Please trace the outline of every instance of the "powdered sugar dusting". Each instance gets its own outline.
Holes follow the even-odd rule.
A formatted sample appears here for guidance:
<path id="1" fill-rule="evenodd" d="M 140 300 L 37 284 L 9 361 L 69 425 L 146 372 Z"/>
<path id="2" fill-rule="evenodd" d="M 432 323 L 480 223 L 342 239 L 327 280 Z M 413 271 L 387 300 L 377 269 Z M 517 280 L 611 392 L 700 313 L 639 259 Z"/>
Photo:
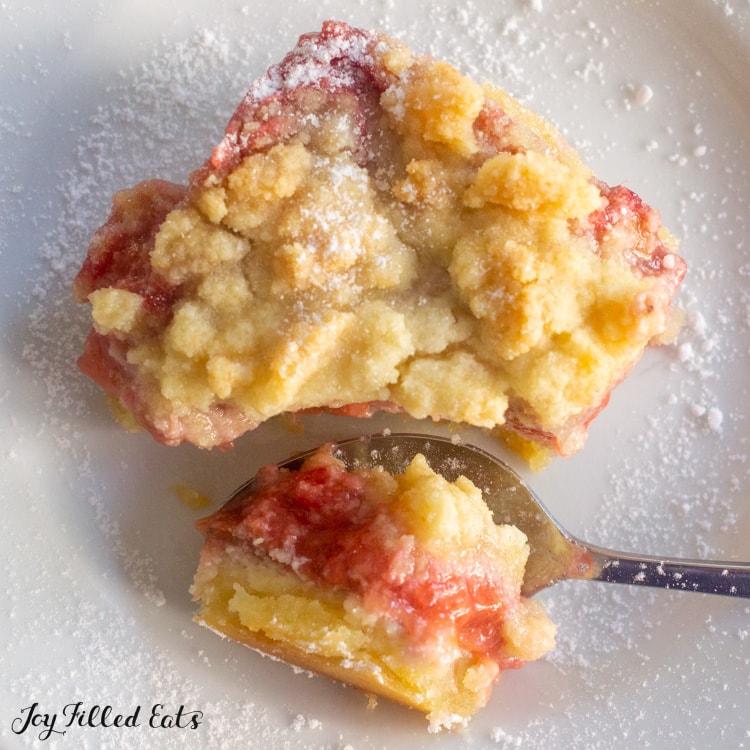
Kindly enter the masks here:
<path id="1" fill-rule="evenodd" d="M 74 371 L 87 314 L 70 303 L 69 288 L 92 230 L 104 219 L 113 190 L 156 175 L 181 182 L 215 143 L 251 80 L 317 23 L 297 29 L 294 4 L 271 24 L 249 5 L 232 11 L 245 28 L 203 22 L 195 33 L 174 30 L 92 91 L 96 106 L 79 93 L 51 167 L 3 163 L 1 256 L 13 274 L 16 257 L 28 258 L 1 300 L 8 327 L 0 397 L 6 428 L 0 458 L 5 478 L 3 556 L 7 587 L 0 662 L 4 676 L 0 737 L 4 747 L 44 745 L 11 732 L 11 718 L 36 699 L 49 711 L 75 700 L 116 704 L 121 711 L 156 702 L 203 711 L 204 721 L 197 733 L 78 730 L 56 740 L 56 747 L 231 747 L 241 742 L 269 748 L 320 747 L 357 750 L 380 747 L 623 748 L 748 747 L 750 740 L 745 704 L 750 665 L 749 608 L 736 602 L 591 584 L 565 584 L 543 596 L 560 628 L 557 650 L 548 661 L 504 678 L 490 706 L 460 735 L 427 737 L 423 720 L 383 702 L 371 713 L 361 697 L 257 659 L 192 625 L 188 590 L 197 543 L 188 530 L 196 512 L 168 500 L 170 486 L 206 456 L 156 451 L 139 436 L 115 436 L 93 388 Z M 687 320 L 676 342 L 648 357 L 607 410 L 582 456 L 529 480 L 575 531 L 597 542 L 648 552 L 740 558 L 748 552 L 748 353 L 750 349 L 750 264 L 745 203 L 750 192 L 750 158 L 739 132 L 747 119 L 731 93 L 741 93 L 736 37 L 746 31 L 746 2 L 714 0 L 706 27 L 662 4 L 645 11 L 639 4 L 574 2 L 470 2 L 417 3 L 406 12 L 387 0 L 366 11 L 369 22 L 450 61 L 475 78 L 498 81 L 557 122 L 606 180 L 623 180 L 644 190 L 682 240 L 690 270 L 681 299 Z M 44 11 L 7 3 L 0 6 L 0 34 L 15 34 L 2 59 L 16 65 L 5 90 L 17 94 L 23 84 L 41 99 L 55 73 L 25 28 L 43 23 Z M 13 105 L 13 97 L 0 108 L 0 138 L 6 151 L 28 148 L 37 110 Z M 58 59 L 80 76 L 79 37 L 64 25 L 50 43 Z M 214 489 L 232 462 L 212 455 L 222 468 L 199 476 Z M 659 41 L 674 66 L 648 67 Z M 41 196 L 28 188 L 32 175 L 57 187 Z M 285 452 L 285 440 L 265 432 L 274 451 Z M 702 45 L 710 45 L 724 66 L 719 68 Z M 110 6 L 95 6 L 92 16 L 101 20 Z M 279 84 L 269 79 L 257 91 L 263 95 Z M 574 486 L 575 499 L 560 496 Z M 173 526 L 162 516 L 179 515 Z"/>
<path id="2" fill-rule="evenodd" d="M 319 39 L 308 35 L 302 38 L 297 48 L 285 64 L 272 66 L 268 72 L 250 86 L 249 97 L 255 101 L 259 101 L 275 94 L 294 89 L 301 86 L 313 86 L 325 78 L 330 80 L 332 85 L 345 86 L 354 84 L 350 71 L 353 65 L 362 66 L 369 63 L 368 47 L 372 41 L 373 35 L 366 33 L 347 35 L 331 34 L 321 43 Z M 344 63 L 336 66 L 332 63 L 340 61 Z"/>

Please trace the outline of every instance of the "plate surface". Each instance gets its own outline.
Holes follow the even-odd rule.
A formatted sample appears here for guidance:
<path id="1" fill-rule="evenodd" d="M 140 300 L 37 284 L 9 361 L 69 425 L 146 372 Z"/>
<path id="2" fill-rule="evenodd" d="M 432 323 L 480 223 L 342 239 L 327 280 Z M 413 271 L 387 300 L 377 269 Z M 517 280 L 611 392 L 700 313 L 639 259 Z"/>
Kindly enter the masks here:
<path id="1" fill-rule="evenodd" d="M 225 453 L 163 448 L 147 437 L 115 428 L 96 388 L 77 373 L 74 363 L 87 327 L 86 312 L 72 304 L 69 288 L 93 230 L 106 218 L 111 192 L 153 175 L 180 181 L 205 158 L 250 81 L 328 16 L 396 33 L 416 48 L 449 59 L 470 76 L 500 83 L 558 125 L 603 180 L 629 185 L 662 211 L 665 222 L 680 238 L 690 270 L 680 297 L 687 321 L 675 344 L 649 352 L 595 423 L 585 450 L 534 475 L 518 467 L 570 530 L 594 542 L 643 552 L 741 560 L 750 558 L 749 396 L 750 346 L 750 12 L 747 2 L 694 0 L 643 2 L 459 0 L 287 3 L 183 1 L 175 13 L 167 3 L 11 0 L 0 5 L 0 264 L 0 376 L 1 566 L 6 594 L 0 613 L 0 743 L 3 748 L 390 748 L 520 747 L 526 750 L 750 747 L 750 610 L 747 601 L 583 583 L 567 583 L 542 595 L 559 628 L 559 646 L 549 659 L 504 676 L 487 708 L 461 733 L 429 735 L 422 716 L 383 702 L 368 712 L 366 697 L 326 679 L 300 674 L 213 635 L 193 623 L 189 587 L 201 543 L 192 523 L 203 513 L 177 500 L 176 486 L 194 488 L 217 504 L 262 464 L 327 440 L 387 428 L 442 432 L 444 427 L 390 417 L 364 422 L 330 418 L 305 419 L 297 432 L 280 422 L 266 425 Z M 492 440 L 468 430 L 465 437 L 501 453 Z M 31 710 L 48 724 L 24 726 Z M 65 726 L 78 702 L 81 720 Z M 118 713 L 133 726 L 110 726 Z"/>

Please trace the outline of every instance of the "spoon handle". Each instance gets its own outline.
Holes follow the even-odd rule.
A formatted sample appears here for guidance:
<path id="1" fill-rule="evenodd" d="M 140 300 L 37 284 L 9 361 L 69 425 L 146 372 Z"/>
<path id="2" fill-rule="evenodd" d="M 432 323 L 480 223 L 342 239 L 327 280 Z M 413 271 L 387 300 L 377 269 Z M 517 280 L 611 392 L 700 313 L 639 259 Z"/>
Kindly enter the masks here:
<path id="1" fill-rule="evenodd" d="M 676 558 L 668 559 L 611 551 L 595 546 L 585 545 L 592 564 L 584 577 L 594 580 L 659 588 L 699 592 L 746 598 L 750 598 L 750 563 L 741 563 L 714 561 L 702 561 Z"/>

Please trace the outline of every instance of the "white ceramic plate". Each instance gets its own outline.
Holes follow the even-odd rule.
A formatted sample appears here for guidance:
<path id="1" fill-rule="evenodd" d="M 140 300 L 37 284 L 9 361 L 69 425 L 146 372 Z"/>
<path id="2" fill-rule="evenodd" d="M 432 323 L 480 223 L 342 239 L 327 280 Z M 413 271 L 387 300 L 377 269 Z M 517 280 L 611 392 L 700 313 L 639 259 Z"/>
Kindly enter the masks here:
<path id="1" fill-rule="evenodd" d="M 487 708 L 460 734 L 428 735 L 422 716 L 383 702 L 370 712 L 365 697 L 323 678 L 303 676 L 193 625 L 189 588 L 201 541 L 192 524 L 200 514 L 176 499 L 175 484 L 191 486 L 218 502 L 262 463 L 329 439 L 381 428 L 442 429 L 392 418 L 366 423 L 328 418 L 305 420 L 302 434 L 275 423 L 247 436 L 229 453 L 160 448 L 147 436 L 124 433 L 112 424 L 97 390 L 73 366 L 86 329 L 86 311 L 72 304 L 68 287 L 114 190 L 155 175 L 180 180 L 206 156 L 250 80 L 328 16 L 395 32 L 416 47 L 446 57 L 470 75 L 499 82 L 557 123 L 605 181 L 626 183 L 663 211 L 665 222 L 680 236 L 690 271 L 680 296 L 688 321 L 676 344 L 648 354 L 594 425 L 587 447 L 572 460 L 557 462 L 529 480 L 572 530 L 596 542 L 648 552 L 750 559 L 748 376 L 750 372 L 750 11 L 746 0 L 645 2 L 454 0 L 342 2 L 184 2 L 173 4 L 126 0 L 7 1 L 0 5 L 0 227 L 2 354 L 0 362 L 1 569 L 6 591 L 0 610 L 0 741 L 1 747 L 112 748 L 434 748 L 491 747 L 553 750 L 575 748 L 738 748 L 750 746 L 750 612 L 747 601 L 583 583 L 565 584 L 543 596 L 559 628 L 559 647 L 549 659 L 505 676 Z M 161 716 L 200 711 L 198 728 L 148 726 L 154 706 Z M 43 740 L 44 725 L 22 728 L 31 706 L 37 715 L 58 715 L 55 732 Z M 138 726 L 103 727 L 96 706 L 133 719 Z M 86 722 L 65 727 L 64 707 L 80 702 Z"/>

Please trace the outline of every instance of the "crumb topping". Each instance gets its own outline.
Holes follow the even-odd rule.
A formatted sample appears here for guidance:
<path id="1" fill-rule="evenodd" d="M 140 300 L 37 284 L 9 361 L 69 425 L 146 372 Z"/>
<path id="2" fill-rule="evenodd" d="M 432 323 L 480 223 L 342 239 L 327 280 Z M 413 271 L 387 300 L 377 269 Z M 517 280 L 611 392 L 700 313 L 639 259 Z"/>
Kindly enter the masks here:
<path id="1" fill-rule="evenodd" d="M 668 326 L 671 300 L 685 271 L 674 242 L 653 211 L 628 190 L 601 185 L 549 125 L 499 90 L 472 82 L 448 64 L 412 52 L 390 38 L 330 22 L 320 34 L 304 36 L 295 51 L 252 87 L 208 163 L 193 175 L 188 196 L 171 210 L 154 235 L 148 257 L 150 273 L 179 294 L 163 315 L 144 315 L 132 284 L 125 293 L 117 283 L 89 289 L 96 333 L 126 342 L 125 367 L 139 380 L 139 401 L 130 407 L 182 434 L 160 434 L 165 443 L 188 439 L 208 446 L 218 441 L 201 427 L 191 438 L 190 413 L 240 413 L 245 427 L 284 412 L 371 402 L 390 403 L 415 415 L 492 427 L 511 422 L 567 454 L 581 447 L 587 421 L 644 351 Z"/>

